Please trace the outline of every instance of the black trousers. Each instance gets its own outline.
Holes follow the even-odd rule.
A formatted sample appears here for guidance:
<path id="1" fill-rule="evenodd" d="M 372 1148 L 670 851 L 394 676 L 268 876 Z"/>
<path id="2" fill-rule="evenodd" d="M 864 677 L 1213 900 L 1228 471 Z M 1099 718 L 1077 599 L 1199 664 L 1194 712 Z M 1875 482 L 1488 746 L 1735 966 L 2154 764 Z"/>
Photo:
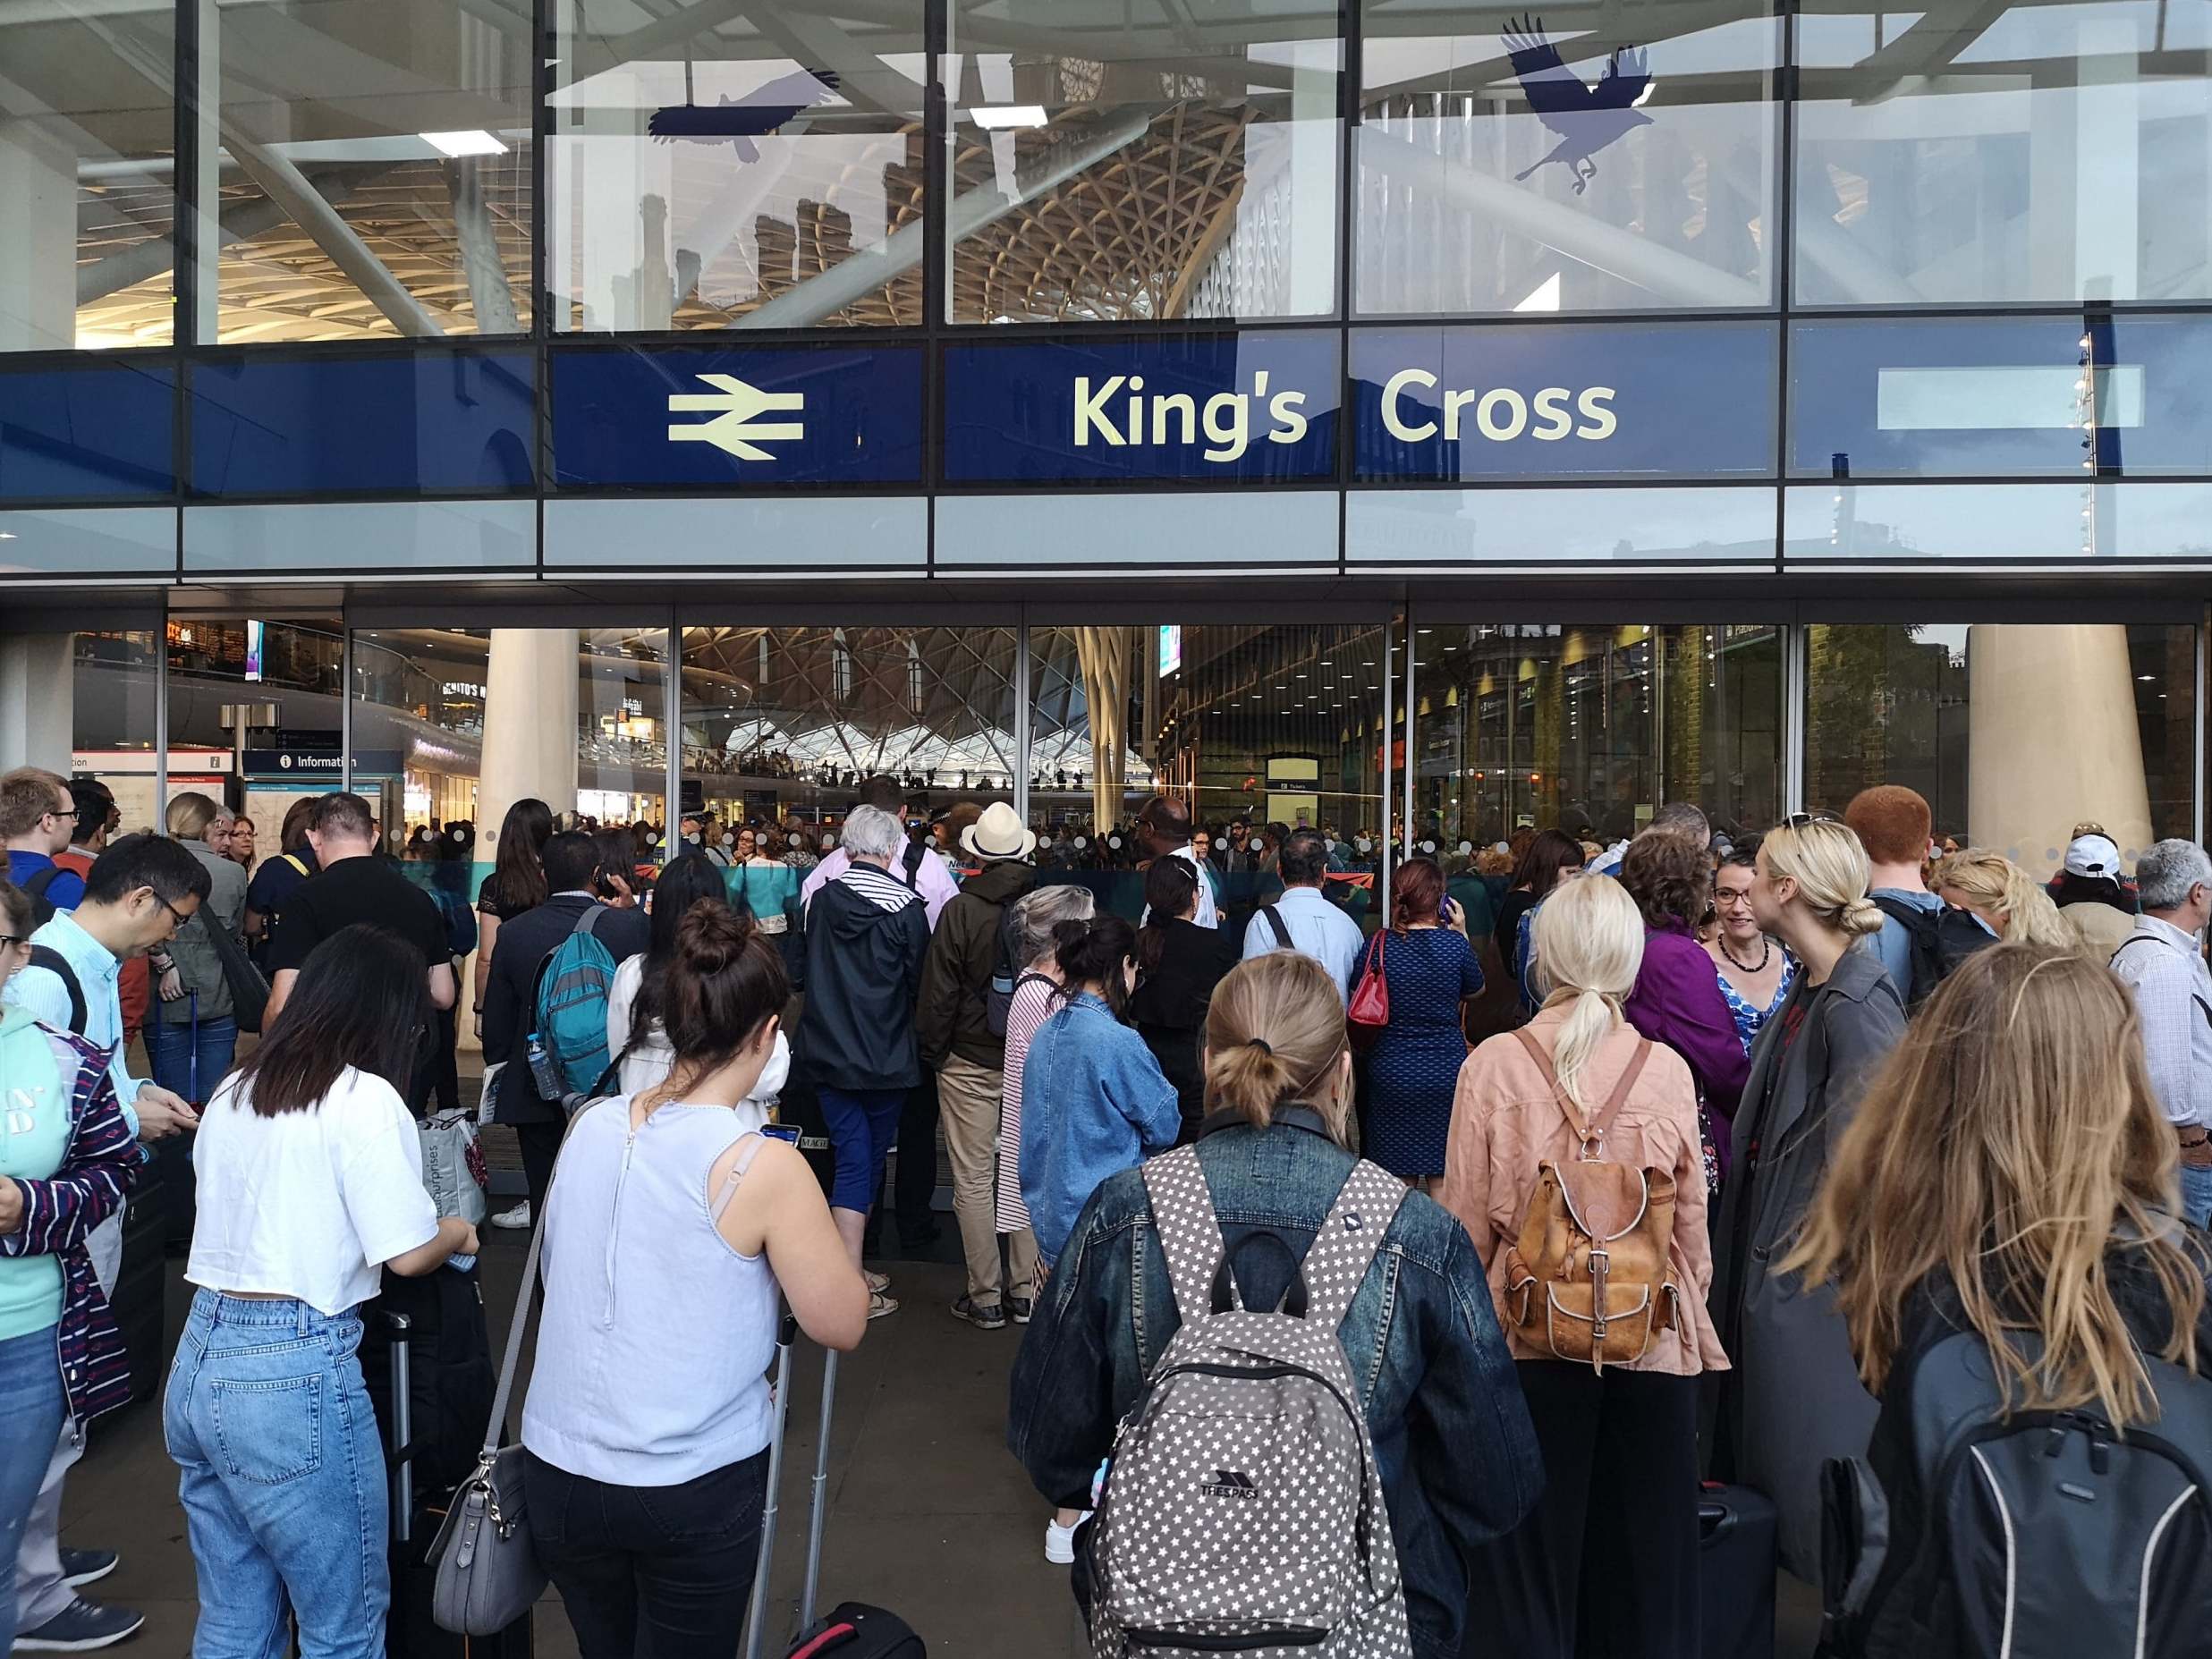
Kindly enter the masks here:
<path id="1" fill-rule="evenodd" d="M 534 1219 L 543 1216 L 545 1198 L 566 1128 L 564 1122 L 518 1123 L 515 1130 Z"/>
<path id="2" fill-rule="evenodd" d="M 741 1646 L 758 1558 L 769 1455 L 766 1452 L 677 1485 L 642 1487 L 612 1485 L 570 1474 L 530 1455 L 526 1461 L 525 1490 L 537 1556 L 560 1594 L 582 1659 L 734 1659 Z"/>
<path id="3" fill-rule="evenodd" d="M 936 1223 L 932 1206 L 938 1174 L 936 1139 L 939 1108 L 936 1071 L 925 1065 L 923 1079 L 909 1092 L 902 1112 L 897 1136 L 893 1204 L 902 1243 L 917 1246 L 928 1238 Z"/>
<path id="4" fill-rule="evenodd" d="M 1585 1365 L 1524 1360 L 1516 1366 L 1546 1468 L 1547 1484 L 1537 1507 L 1513 1533 L 1477 1549 L 1469 1559 L 1470 1593 L 1463 1655 L 1513 1655 L 1518 1659 L 1699 1659 L 1700 1649 L 1697 1439 L 1699 1378 L 1613 1369 L 1599 1375 Z"/>

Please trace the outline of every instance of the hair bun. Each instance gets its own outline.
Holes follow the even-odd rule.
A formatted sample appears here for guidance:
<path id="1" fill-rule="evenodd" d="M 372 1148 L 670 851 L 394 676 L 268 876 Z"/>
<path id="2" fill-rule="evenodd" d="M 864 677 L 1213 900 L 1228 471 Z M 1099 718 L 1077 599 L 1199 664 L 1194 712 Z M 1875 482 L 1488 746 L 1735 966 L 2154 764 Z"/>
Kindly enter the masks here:
<path id="1" fill-rule="evenodd" d="M 1862 897 L 1849 901 L 1839 918 L 1839 924 L 1845 934 L 1854 936 L 1864 936 L 1880 932 L 1886 919 L 1886 912 L 1869 898 Z"/>
<path id="2" fill-rule="evenodd" d="M 692 904 L 679 923 L 676 944 L 677 956 L 688 970 L 704 975 L 723 971 L 742 956 L 753 937 L 755 920 L 749 911 L 740 911 L 723 902 L 705 898 Z"/>

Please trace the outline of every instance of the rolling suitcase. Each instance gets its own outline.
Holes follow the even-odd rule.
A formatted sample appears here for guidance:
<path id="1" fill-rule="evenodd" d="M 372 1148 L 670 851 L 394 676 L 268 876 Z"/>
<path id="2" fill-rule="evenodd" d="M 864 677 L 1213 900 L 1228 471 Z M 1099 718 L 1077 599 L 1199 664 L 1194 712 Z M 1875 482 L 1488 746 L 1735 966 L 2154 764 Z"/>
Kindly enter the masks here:
<path id="1" fill-rule="evenodd" d="M 430 1554 L 452 1494 L 452 1486 L 430 1486 L 417 1480 L 418 1466 L 436 1452 L 435 1435 L 418 1432 L 418 1405 L 422 1397 L 411 1361 L 419 1336 L 411 1315 L 386 1309 L 378 1311 L 389 1355 L 388 1390 L 380 1390 L 390 1407 L 383 1420 L 387 1443 L 391 1510 L 388 1555 L 391 1591 L 386 1647 L 388 1659 L 529 1659 L 532 1652 L 531 1617 L 528 1613 L 492 1638 L 472 1638 L 444 1629 L 431 1618 L 436 1565 Z"/>
<path id="2" fill-rule="evenodd" d="M 1698 1503 L 1702 1638 L 1704 1659 L 1771 1659 L 1775 1652 L 1777 1517 L 1774 1503 L 1762 1494 L 1742 1486 L 1708 1482 L 1701 1484 Z"/>
<path id="3" fill-rule="evenodd" d="M 111 1311 L 122 1333 L 129 1365 L 131 1397 L 134 1402 L 153 1399 L 164 1378 L 169 1351 L 164 1341 L 166 1281 L 165 1236 L 167 1228 L 166 1162 L 143 1162 L 123 1213 L 121 1260 L 110 1303 Z"/>
<path id="4" fill-rule="evenodd" d="M 812 1479 L 808 1555 L 797 1618 L 798 1632 L 787 1646 L 775 1650 L 785 1659 L 927 1659 L 926 1644 L 904 1621 L 885 1609 L 853 1602 L 842 1603 L 819 1620 L 816 1615 L 827 1483 L 827 1465 L 838 1354 L 832 1349 L 826 1355 L 816 1466 Z M 793 1342 L 796 1335 L 796 1320 L 785 1310 L 779 1322 L 771 1445 L 758 1564 L 744 1650 L 745 1659 L 764 1659 L 767 1638 L 768 1588 L 774 1557 Z"/>

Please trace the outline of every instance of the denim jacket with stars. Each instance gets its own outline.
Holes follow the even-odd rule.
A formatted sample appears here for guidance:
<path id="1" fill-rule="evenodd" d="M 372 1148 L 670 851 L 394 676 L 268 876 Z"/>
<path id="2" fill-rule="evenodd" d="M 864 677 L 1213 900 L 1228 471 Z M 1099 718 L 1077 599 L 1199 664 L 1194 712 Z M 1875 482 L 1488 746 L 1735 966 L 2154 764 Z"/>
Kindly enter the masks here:
<path id="1" fill-rule="evenodd" d="M 1451 1659 L 1458 1654 L 1468 1596 L 1462 1553 L 1515 1526 L 1535 1504 L 1543 1479 L 1539 1453 L 1479 1258 L 1459 1221 L 1421 1194 L 1408 1193 L 1339 1332 L 1369 1425 L 1405 1585 L 1416 1659 Z M 1140 1169 L 1110 1176 L 1090 1198 L 1053 1271 L 1013 1371 L 1008 1443 L 1042 1494 L 1055 1504 L 1088 1509 L 1092 1477 L 1153 1367 L 1181 1324 Z M 1293 1107 L 1266 1130 L 1210 1119 L 1197 1146 L 1245 1306 L 1274 1308 L 1354 1162 L 1324 1135 L 1314 1113 Z"/>

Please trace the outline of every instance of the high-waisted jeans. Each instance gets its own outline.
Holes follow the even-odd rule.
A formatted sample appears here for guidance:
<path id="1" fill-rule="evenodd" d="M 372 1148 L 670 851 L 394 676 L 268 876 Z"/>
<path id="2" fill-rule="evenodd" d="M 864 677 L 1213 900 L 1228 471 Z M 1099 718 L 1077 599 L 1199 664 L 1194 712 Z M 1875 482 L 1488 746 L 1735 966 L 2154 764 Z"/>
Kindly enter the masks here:
<path id="1" fill-rule="evenodd" d="M 180 1488 L 197 1575 L 199 1612 L 192 1651 L 196 1659 L 279 1659 L 287 1650 L 286 1603 L 298 1621 L 301 1659 L 383 1659 L 389 1601 L 387 1486 L 382 1443 L 356 1357 L 362 1327 L 355 1311 L 328 1316 L 297 1300 L 241 1299 L 202 1289 L 197 1292 L 169 1376 L 164 1410 L 165 1445 L 181 1471 Z"/>

